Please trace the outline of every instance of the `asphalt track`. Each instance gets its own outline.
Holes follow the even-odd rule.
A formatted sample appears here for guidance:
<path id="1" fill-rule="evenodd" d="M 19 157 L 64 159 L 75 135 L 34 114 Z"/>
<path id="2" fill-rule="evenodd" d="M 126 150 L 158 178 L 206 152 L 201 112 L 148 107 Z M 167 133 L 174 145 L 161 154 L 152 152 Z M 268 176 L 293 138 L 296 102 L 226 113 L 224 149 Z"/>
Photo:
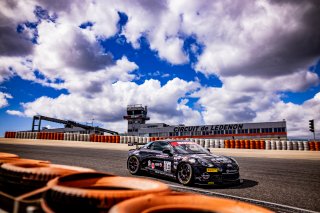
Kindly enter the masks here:
<path id="1" fill-rule="evenodd" d="M 235 157 L 240 166 L 241 177 L 245 180 L 243 184 L 239 186 L 227 187 L 205 187 L 197 186 L 190 188 L 193 192 L 197 192 L 210 195 L 214 195 L 215 193 L 247 198 L 286 205 L 308 210 L 320 212 L 320 160 L 292 159 L 273 158 L 251 157 Z M 49 160 L 53 163 L 70 165 L 86 167 L 123 176 L 131 176 L 126 169 L 126 165 L 127 151 L 96 148 L 62 147 L 36 145 L 8 144 L 0 143 L 0 152 L 8 152 L 20 155 L 19 157 L 45 160 Z M 174 185 L 180 188 L 181 186 L 176 181 L 157 179 L 170 185 Z M 190 190 L 182 187 L 183 192 Z"/>

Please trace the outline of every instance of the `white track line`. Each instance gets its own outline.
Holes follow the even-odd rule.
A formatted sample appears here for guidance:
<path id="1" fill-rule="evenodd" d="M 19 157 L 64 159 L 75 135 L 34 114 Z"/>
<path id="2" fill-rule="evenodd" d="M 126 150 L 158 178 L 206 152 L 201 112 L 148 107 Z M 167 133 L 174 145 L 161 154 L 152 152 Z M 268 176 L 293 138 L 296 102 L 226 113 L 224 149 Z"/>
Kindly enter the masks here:
<path id="1" fill-rule="evenodd" d="M 314 213 L 318 213 L 318 212 L 310 210 L 300 208 L 286 205 L 274 203 L 266 201 L 264 201 L 248 198 L 231 195 L 220 193 L 216 192 L 208 191 L 201 189 L 190 188 L 182 186 L 176 185 L 168 184 L 170 187 L 175 188 L 196 191 L 201 192 L 207 194 L 215 195 L 232 198 L 239 200 L 246 200 L 250 201 L 254 203 L 258 203 L 268 205 L 289 209 L 300 212 Z"/>

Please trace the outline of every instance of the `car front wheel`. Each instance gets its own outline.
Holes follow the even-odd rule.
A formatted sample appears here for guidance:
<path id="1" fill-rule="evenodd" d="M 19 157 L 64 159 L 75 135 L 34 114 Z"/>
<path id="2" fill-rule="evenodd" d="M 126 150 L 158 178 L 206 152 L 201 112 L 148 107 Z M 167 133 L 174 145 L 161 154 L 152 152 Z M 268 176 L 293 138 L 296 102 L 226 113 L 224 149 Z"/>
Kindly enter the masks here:
<path id="1" fill-rule="evenodd" d="M 127 163 L 127 167 L 130 173 L 134 175 L 136 175 L 140 173 L 140 163 L 139 159 L 136 156 L 132 155 L 134 156 L 130 156 L 128 159 Z"/>
<path id="2" fill-rule="evenodd" d="M 177 178 L 180 183 L 184 185 L 191 185 L 193 182 L 193 173 L 192 166 L 190 164 L 186 163 L 181 165 L 180 165 L 177 172 Z"/>

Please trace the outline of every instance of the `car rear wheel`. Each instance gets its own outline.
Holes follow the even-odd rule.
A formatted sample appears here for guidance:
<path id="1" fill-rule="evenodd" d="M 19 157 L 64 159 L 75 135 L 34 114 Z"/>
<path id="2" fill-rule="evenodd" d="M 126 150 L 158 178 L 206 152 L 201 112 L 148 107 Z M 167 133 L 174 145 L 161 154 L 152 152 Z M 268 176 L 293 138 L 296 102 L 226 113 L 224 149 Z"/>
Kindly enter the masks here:
<path id="1" fill-rule="evenodd" d="M 190 164 L 186 163 L 181 165 L 178 168 L 177 174 L 177 178 L 180 183 L 184 185 L 191 185 L 193 182 L 193 173 L 192 166 Z"/>
<path id="2" fill-rule="evenodd" d="M 128 159 L 127 163 L 127 167 L 130 173 L 134 175 L 136 175 L 140 173 L 140 163 L 139 159 L 136 156 L 132 155 L 134 156 L 130 156 Z"/>

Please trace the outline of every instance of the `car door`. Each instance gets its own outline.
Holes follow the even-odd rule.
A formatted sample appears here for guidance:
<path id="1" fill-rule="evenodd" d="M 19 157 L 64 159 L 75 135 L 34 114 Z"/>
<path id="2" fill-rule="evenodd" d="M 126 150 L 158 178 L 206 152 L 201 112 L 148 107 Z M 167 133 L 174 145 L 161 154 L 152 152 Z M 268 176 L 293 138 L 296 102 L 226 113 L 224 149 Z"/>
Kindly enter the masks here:
<path id="1" fill-rule="evenodd" d="M 139 153 L 141 157 L 141 164 L 143 169 L 151 171 L 151 172 L 154 171 L 154 168 L 152 168 L 152 161 L 155 157 L 157 155 L 161 152 L 160 151 L 155 149 L 155 145 L 152 144 L 155 142 L 152 142 L 147 145 L 143 147 L 140 148 Z"/>
<path id="2" fill-rule="evenodd" d="M 169 176 L 173 176 L 172 170 L 173 162 L 173 154 L 163 153 L 163 150 L 168 149 L 172 151 L 173 151 L 171 146 L 170 146 L 168 142 L 164 141 L 160 141 L 162 142 L 156 142 L 156 143 L 152 148 L 156 150 L 157 150 L 157 154 L 153 157 L 151 167 L 153 167 L 156 173 L 163 175 Z"/>

